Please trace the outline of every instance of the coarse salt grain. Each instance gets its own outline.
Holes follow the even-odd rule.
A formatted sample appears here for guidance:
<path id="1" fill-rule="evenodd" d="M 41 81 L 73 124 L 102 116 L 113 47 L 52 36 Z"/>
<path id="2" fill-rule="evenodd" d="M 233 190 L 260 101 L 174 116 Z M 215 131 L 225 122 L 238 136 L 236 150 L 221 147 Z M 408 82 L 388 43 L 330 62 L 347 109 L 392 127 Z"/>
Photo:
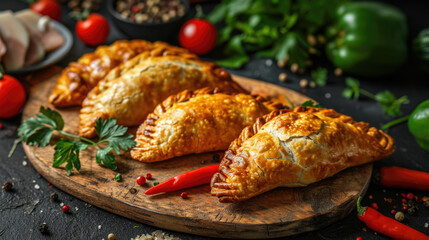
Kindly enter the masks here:
<path id="1" fill-rule="evenodd" d="M 61 207 L 65 205 L 64 204 L 62 201 L 60 204 Z"/>
<path id="2" fill-rule="evenodd" d="M 78 211 L 80 209 L 77 207 L 75 207 L 75 210 Z"/>
<path id="3" fill-rule="evenodd" d="M 427 221 L 424 225 L 425 228 L 429 228 L 429 223 Z"/>
<path id="4" fill-rule="evenodd" d="M 36 189 L 40 189 L 40 186 L 37 184 L 35 184 L 34 187 Z"/>
<path id="5" fill-rule="evenodd" d="M 271 59 L 267 59 L 269 60 L 266 60 L 265 64 L 267 65 L 265 66 L 272 66 L 273 62 Z"/>
<path id="6" fill-rule="evenodd" d="M 101 225 L 98 225 L 98 226 L 99 231 L 102 227 Z"/>
<path id="7" fill-rule="evenodd" d="M 27 165 L 27 161 L 22 161 L 22 165 L 25 166 Z"/>

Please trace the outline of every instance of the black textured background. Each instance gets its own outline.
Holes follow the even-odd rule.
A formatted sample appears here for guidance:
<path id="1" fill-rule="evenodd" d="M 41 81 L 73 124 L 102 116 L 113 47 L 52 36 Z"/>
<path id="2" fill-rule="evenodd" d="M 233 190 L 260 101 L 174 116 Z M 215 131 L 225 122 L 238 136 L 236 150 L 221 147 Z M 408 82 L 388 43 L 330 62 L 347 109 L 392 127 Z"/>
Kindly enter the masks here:
<path id="1" fill-rule="evenodd" d="M 0 119 L 4 127 L 0 132 L 0 184 L 9 179 L 14 182 L 14 192 L 0 191 L 0 239 L 107 239 L 108 233 L 114 233 L 117 239 L 128 239 L 146 233 L 151 233 L 157 229 L 96 208 L 53 187 L 48 186 L 48 182 L 39 176 L 26 158 L 20 145 L 11 159 L 7 159 L 7 155 L 17 137 L 16 132 L 21 116 L 10 119 Z M 374 101 L 362 99 L 358 101 L 344 99 L 340 92 L 345 88 L 344 77 L 335 77 L 332 73 L 332 66 L 322 59 L 318 64 L 329 67 L 330 75 L 327 86 L 308 90 L 306 94 L 326 106 L 353 117 L 357 120 L 369 122 L 374 126 L 379 127 L 393 119 L 384 115 L 379 107 Z M 375 79 L 361 79 L 361 87 L 374 93 L 387 89 L 391 90 L 396 96 L 408 95 L 410 103 L 402 107 L 403 113 L 408 114 L 422 101 L 429 98 L 429 77 L 421 74 L 411 60 L 396 75 Z M 429 153 L 419 148 L 414 139 L 408 131 L 407 126 L 403 124 L 388 131 L 396 140 L 397 150 L 390 158 L 375 163 L 375 167 L 395 165 L 413 169 L 429 171 Z M 273 60 L 254 58 L 243 69 L 230 71 L 232 73 L 273 83 L 299 91 L 299 80 L 309 76 L 292 74 L 289 70 L 279 69 Z M 323 229 L 290 237 L 283 239 L 356 239 L 359 235 L 366 239 L 388 239 L 375 233 L 371 230 L 363 231 L 364 225 L 356 218 L 356 210 L 345 218 Z M 409 39 L 414 37 L 422 27 L 429 27 L 428 6 L 422 5 L 422 1 L 398 1 L 390 4 L 397 5 L 406 13 L 410 29 Z M 400 206 L 400 198 L 395 195 L 407 190 L 384 189 L 372 183 L 363 203 L 368 205 L 373 202 L 377 202 L 382 213 L 389 216 L 393 204 Z M 429 235 L 429 229 L 424 227 L 425 222 L 429 222 L 429 209 L 420 204 L 420 209 L 415 216 L 406 215 L 404 223 Z M 84 53 L 95 50 L 85 46 L 74 35 L 74 45 L 70 54 L 58 64 L 65 67 L 69 62 L 77 59 Z M 25 3 L 15 0 L 0 0 L 0 10 L 11 9 L 15 11 L 27 7 Z M 116 40 L 126 38 L 112 25 L 111 32 L 107 44 Z M 75 22 L 66 17 L 67 10 L 64 5 L 62 23 L 73 31 Z M 164 230 L 168 233 L 173 234 L 183 239 L 204 239 L 201 237 Z M 50 230 L 50 235 L 42 235 L 37 228 L 42 222 L 46 222 Z M 64 214 L 58 205 L 62 201 L 71 207 L 71 214 Z M 285 84 L 278 81 L 278 75 L 282 72 L 288 73 L 288 80 Z M 54 204 L 48 196 L 53 192 L 58 193 L 60 201 Z M 215 3 L 204 3 L 203 8 L 206 13 L 213 7 Z M 104 4 L 99 12 L 109 18 Z M 429 192 L 413 192 L 420 196 L 429 196 Z M 390 204 L 384 201 L 383 198 L 393 198 L 394 202 Z M 216 59 L 215 55 L 205 56 L 209 60 Z M 28 166 L 23 166 L 23 161 L 28 161 Z M 326 93 L 330 93 L 331 98 L 326 98 Z M 373 196 L 372 200 L 367 199 L 369 195 Z M 36 183 L 41 189 L 35 189 Z"/>

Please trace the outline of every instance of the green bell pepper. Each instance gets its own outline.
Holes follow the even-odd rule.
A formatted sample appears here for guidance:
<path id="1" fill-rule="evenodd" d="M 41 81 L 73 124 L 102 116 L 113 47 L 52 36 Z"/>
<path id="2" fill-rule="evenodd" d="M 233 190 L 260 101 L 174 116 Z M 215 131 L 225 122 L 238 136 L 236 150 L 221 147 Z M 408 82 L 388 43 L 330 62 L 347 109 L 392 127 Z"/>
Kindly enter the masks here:
<path id="1" fill-rule="evenodd" d="M 405 15 L 398 9 L 390 5 L 376 2 L 350 2 L 342 5 L 337 9 L 336 14 L 337 22 L 332 26 L 328 28 L 327 34 L 328 38 L 335 38 L 326 45 L 327 55 L 334 65 L 342 69 L 347 72 L 359 75 L 372 77 L 384 75 L 392 73 L 396 70 L 403 64 L 407 57 L 407 47 L 406 43 L 407 27 Z"/>
<path id="2" fill-rule="evenodd" d="M 410 132 L 415 138 L 418 144 L 424 149 L 428 151 L 429 151 L 429 100 L 426 100 L 418 105 L 414 111 L 411 114 L 408 120 L 408 127 Z"/>
<path id="3" fill-rule="evenodd" d="M 413 43 L 413 49 L 416 57 L 419 63 L 420 67 L 425 73 L 429 74 L 429 28 L 427 28 L 422 30 L 414 40 Z"/>

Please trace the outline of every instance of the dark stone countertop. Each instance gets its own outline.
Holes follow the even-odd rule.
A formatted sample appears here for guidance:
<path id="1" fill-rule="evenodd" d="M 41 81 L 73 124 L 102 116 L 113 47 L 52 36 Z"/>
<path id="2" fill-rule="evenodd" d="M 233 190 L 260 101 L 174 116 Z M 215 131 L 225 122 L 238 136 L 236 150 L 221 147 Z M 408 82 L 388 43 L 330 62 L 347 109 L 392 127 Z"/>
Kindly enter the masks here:
<path id="1" fill-rule="evenodd" d="M 15 184 L 13 192 L 0 191 L 0 239 L 107 239 L 108 233 L 114 233 L 117 239 L 129 239 L 141 234 L 150 233 L 158 229 L 113 214 L 90 205 L 52 186 L 35 171 L 19 145 L 11 159 L 6 156 L 17 138 L 16 130 L 20 122 L 21 116 L 10 119 L 0 119 L 4 127 L 0 132 L 0 184 L 10 179 Z M 320 64 L 328 67 L 330 74 L 327 86 L 307 90 L 306 95 L 318 101 L 325 106 L 351 116 L 357 120 L 369 122 L 372 126 L 379 127 L 393 119 L 383 114 L 379 106 L 373 101 L 364 99 L 359 101 L 343 99 L 341 92 L 345 88 L 344 77 L 335 77 L 332 73 L 332 66 L 322 60 Z M 402 107 L 403 113 L 409 113 L 422 101 L 429 97 L 429 77 L 421 74 L 410 61 L 397 75 L 375 79 L 361 79 L 361 87 L 375 93 L 387 89 L 391 90 L 396 96 L 408 95 L 410 103 Z M 391 157 L 375 163 L 375 167 L 395 165 L 413 169 L 429 171 L 429 153 L 418 147 L 414 139 L 408 131 L 406 123 L 387 131 L 396 140 L 397 150 Z M 310 76 L 293 74 L 287 69 L 279 69 L 273 60 L 253 58 L 243 69 L 230 71 L 232 73 L 273 83 L 299 91 L 299 80 Z M 359 235 L 366 239 L 388 239 L 383 236 L 377 235 L 371 230 L 363 231 L 364 224 L 357 219 L 355 210 L 345 218 L 319 230 L 285 238 L 283 239 L 356 239 Z M 401 196 L 395 196 L 407 190 L 383 189 L 371 183 L 363 203 L 367 205 L 373 202 L 378 203 L 381 212 L 389 216 L 393 204 L 400 206 Z M 415 36 L 420 29 L 429 26 L 429 18 L 427 18 L 427 7 L 416 1 L 397 3 L 407 15 L 410 28 L 410 39 Z M 420 204 L 420 209 L 414 217 L 407 214 L 404 223 L 429 235 L 429 229 L 423 226 L 429 221 L 429 209 Z M 74 45 L 69 55 L 58 64 L 65 67 L 69 62 L 77 59 L 84 53 L 95 50 L 85 46 L 74 36 Z M 8 9 L 17 10 L 27 7 L 24 2 L 13 0 L 1 0 L 0 10 Z M 68 204 L 71 208 L 71 214 L 63 214 L 58 203 L 52 202 L 49 197 L 52 192 L 58 193 L 60 202 Z M 107 44 L 126 37 L 113 26 Z M 66 16 L 66 9 L 64 5 L 62 23 L 73 31 L 75 23 Z M 164 230 L 183 239 L 204 239 L 202 237 Z M 44 222 L 49 225 L 50 235 L 42 235 L 39 231 L 39 225 Z M 278 81 L 278 75 L 282 72 L 288 73 L 288 80 L 285 84 Z M 204 3 L 203 7 L 206 13 L 213 7 L 214 3 Z M 413 192 L 419 196 L 429 196 L 429 192 Z M 100 12 L 108 17 L 104 4 Z M 393 198 L 393 203 L 386 202 L 383 198 Z M 211 55 L 205 58 L 212 61 L 217 56 Z M 367 199 L 371 194 L 372 200 Z"/>

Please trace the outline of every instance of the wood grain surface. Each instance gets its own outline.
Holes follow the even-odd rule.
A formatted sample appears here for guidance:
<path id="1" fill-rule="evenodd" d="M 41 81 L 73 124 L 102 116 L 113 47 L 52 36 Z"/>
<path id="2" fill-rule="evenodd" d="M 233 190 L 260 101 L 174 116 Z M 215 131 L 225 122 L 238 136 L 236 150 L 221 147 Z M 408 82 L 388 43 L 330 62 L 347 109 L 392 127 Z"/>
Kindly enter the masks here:
<path id="1" fill-rule="evenodd" d="M 368 186 L 372 170 L 372 164 L 348 169 L 330 178 L 303 188 L 285 188 L 277 189 L 243 202 L 232 204 L 219 203 L 216 197 L 209 196 L 209 185 L 187 189 L 189 199 L 180 199 L 180 191 L 153 196 L 147 196 L 143 193 L 156 181 L 161 182 L 180 173 L 217 163 L 211 153 L 185 156 L 162 162 L 147 164 L 132 160 L 127 153 L 117 158 L 118 171 L 114 171 L 101 167 L 95 162 L 95 149 L 90 149 L 81 153 L 82 169 L 68 176 L 64 168 L 53 168 L 53 144 L 59 138 L 55 135 L 49 146 L 40 148 L 24 145 L 24 149 L 29 159 L 38 172 L 51 183 L 62 190 L 91 204 L 106 210 L 140 222 L 158 227 L 192 234 L 222 238 L 246 238 L 250 239 L 271 238 L 291 235 L 324 227 L 346 216 L 354 208 L 357 197 L 364 194 Z M 23 119 L 34 116 L 41 106 L 53 108 L 47 100 L 59 74 L 57 73 L 50 77 L 43 76 L 44 80 L 33 78 L 29 81 L 31 88 L 28 102 L 24 110 Z M 285 101 L 284 94 L 295 104 L 299 104 L 309 99 L 294 91 L 271 84 L 241 77 L 234 76 L 235 80 L 245 88 L 268 97 L 273 97 Z M 75 108 L 57 109 L 65 120 L 65 130 L 77 134 L 79 108 Z M 150 173 L 154 176 L 143 187 L 136 184 L 136 177 Z M 123 176 L 123 182 L 117 182 L 113 179 L 118 172 Z M 133 188 L 138 191 L 134 194 L 129 191 Z"/>

